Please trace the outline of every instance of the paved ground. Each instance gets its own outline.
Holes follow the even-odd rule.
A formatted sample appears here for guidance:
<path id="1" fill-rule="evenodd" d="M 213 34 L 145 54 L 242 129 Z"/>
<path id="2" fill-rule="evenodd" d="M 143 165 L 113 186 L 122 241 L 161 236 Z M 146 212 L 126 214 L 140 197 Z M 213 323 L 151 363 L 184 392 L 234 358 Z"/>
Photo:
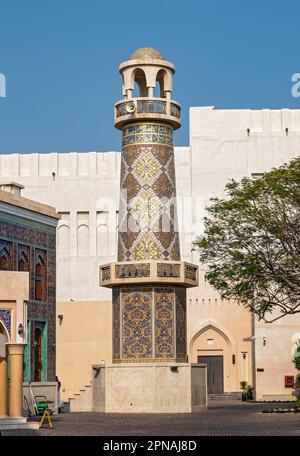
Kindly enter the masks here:
<path id="1" fill-rule="evenodd" d="M 63 436 L 167 436 L 278 436 L 300 436 L 300 414 L 265 414 L 261 413 L 265 408 L 284 407 L 292 407 L 292 404 L 252 404 L 235 401 L 217 402 L 211 401 L 208 413 L 182 414 L 129 414 L 75 413 L 66 413 L 53 417 L 54 430 L 45 429 L 38 431 L 15 431 L 5 431 L 1 435 L 22 435 Z"/>

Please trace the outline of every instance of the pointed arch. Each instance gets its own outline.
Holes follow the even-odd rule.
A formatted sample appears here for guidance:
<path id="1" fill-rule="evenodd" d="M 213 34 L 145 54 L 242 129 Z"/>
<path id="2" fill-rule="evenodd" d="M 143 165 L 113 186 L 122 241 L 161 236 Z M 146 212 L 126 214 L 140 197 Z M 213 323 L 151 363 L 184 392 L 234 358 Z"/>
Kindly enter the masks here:
<path id="1" fill-rule="evenodd" d="M 35 264 L 35 270 L 34 268 L 35 276 L 35 299 L 39 301 L 46 301 L 46 259 L 45 255 L 39 254 L 37 254 Z"/>
<path id="2" fill-rule="evenodd" d="M 12 245 L 11 243 L 4 241 L 2 241 L 0 247 L 0 270 L 12 270 L 12 251 L 13 253 Z"/>
<path id="3" fill-rule="evenodd" d="M 10 338 L 9 333 L 5 325 L 1 319 L 0 320 L 0 357 L 2 358 L 6 358 L 7 354 L 6 345 L 6 343 L 10 342 Z"/>
<path id="4" fill-rule="evenodd" d="M 0 333 L 4 334 L 6 337 L 8 343 L 10 340 L 10 336 L 8 331 L 3 321 L 0 318 Z"/>
<path id="5" fill-rule="evenodd" d="M 198 337 L 208 330 L 211 329 L 215 331 L 225 339 L 227 343 L 231 346 L 232 352 L 235 352 L 235 342 L 233 337 L 229 331 L 228 331 L 223 327 L 216 321 L 212 320 L 206 320 L 194 333 L 190 340 L 189 345 L 189 351 L 191 352 L 194 343 Z"/>
<path id="6" fill-rule="evenodd" d="M 18 258 L 18 271 L 29 271 L 29 261 L 28 254 L 27 256 L 25 252 L 23 249 L 19 251 Z"/>

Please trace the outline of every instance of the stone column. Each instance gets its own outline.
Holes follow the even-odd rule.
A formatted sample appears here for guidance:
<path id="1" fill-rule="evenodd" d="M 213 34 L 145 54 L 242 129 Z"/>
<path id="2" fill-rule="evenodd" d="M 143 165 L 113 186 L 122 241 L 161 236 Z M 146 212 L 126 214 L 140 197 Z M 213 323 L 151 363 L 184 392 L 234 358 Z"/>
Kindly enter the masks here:
<path id="1" fill-rule="evenodd" d="M 8 383 L 7 377 L 8 373 L 7 368 L 7 357 L 0 357 L 0 419 L 6 417 L 7 415 L 7 381 Z"/>
<path id="2" fill-rule="evenodd" d="M 24 349 L 27 344 L 9 343 L 7 345 L 10 358 L 10 396 L 9 417 L 23 417 L 23 373 L 24 353 Z"/>

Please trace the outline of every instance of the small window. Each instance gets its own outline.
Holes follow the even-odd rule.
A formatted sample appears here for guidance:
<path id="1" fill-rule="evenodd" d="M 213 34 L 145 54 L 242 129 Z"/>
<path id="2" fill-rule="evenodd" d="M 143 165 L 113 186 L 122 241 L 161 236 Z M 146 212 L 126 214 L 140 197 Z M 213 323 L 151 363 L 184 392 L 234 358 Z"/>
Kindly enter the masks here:
<path id="1" fill-rule="evenodd" d="M 18 271 L 25 272 L 29 271 L 29 247 L 25 246 L 20 246 L 19 244 L 18 249 Z"/>
<path id="2" fill-rule="evenodd" d="M 36 258 L 35 273 L 35 300 L 42 301 L 46 301 L 46 269 L 45 262 L 41 255 L 38 255 L 37 260 Z"/>
<path id="3" fill-rule="evenodd" d="M 5 255 L 2 255 L 0 261 L 0 269 L 2 270 L 6 270 L 8 269 L 7 258 Z"/>
<path id="4" fill-rule="evenodd" d="M 11 242 L 0 240 L 0 270 L 4 270 L 7 271 L 12 270 L 13 262 L 13 246 Z"/>

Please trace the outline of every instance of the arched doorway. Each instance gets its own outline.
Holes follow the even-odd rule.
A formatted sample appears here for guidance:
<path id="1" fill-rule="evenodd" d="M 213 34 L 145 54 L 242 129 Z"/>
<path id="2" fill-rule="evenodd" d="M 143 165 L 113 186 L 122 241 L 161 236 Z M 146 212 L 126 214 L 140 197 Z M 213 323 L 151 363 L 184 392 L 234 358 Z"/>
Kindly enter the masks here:
<path id="1" fill-rule="evenodd" d="M 39 383 L 42 379 L 42 332 L 40 328 L 35 328 L 34 333 L 34 381 Z"/>
<path id="2" fill-rule="evenodd" d="M 217 322 L 207 321 L 199 328 L 191 339 L 189 353 L 192 362 L 203 363 L 207 365 L 207 380 L 208 394 L 221 394 L 227 391 L 235 391 L 236 387 L 236 375 L 235 366 L 233 363 L 233 353 L 235 353 L 234 344 L 232 337 L 224 329 L 219 326 Z"/>

